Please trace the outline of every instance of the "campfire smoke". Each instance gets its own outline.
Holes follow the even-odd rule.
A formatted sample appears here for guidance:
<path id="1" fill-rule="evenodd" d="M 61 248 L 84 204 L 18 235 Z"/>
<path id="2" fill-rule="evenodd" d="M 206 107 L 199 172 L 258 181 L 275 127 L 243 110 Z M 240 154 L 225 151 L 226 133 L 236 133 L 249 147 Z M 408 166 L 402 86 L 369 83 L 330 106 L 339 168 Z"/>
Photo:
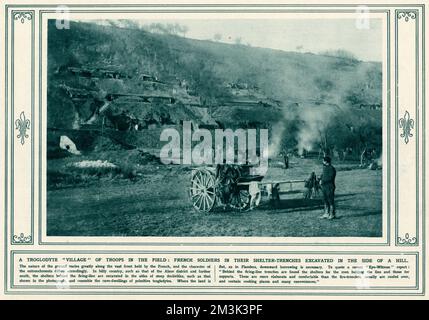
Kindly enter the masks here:
<path id="1" fill-rule="evenodd" d="M 311 151 L 313 150 L 314 146 L 319 145 L 322 143 L 324 133 L 328 127 L 332 113 L 332 109 L 327 106 L 320 107 L 314 106 L 310 106 L 306 105 L 301 108 L 299 113 L 298 118 L 301 123 L 299 130 L 297 134 L 297 138 L 298 144 L 297 143 L 298 152 L 301 156 L 303 154 L 304 150 Z"/>
<path id="2" fill-rule="evenodd" d="M 283 137 L 287 130 L 286 123 L 288 122 L 295 121 L 299 123 L 298 132 L 294 133 L 296 137 L 298 151 L 301 156 L 305 150 L 310 151 L 322 143 L 324 133 L 329 125 L 335 110 L 334 106 L 330 105 L 320 105 L 302 104 L 293 106 L 284 109 L 282 120 L 278 122 L 273 126 L 270 140 L 269 151 L 270 157 L 278 154 L 281 150 L 281 144 Z"/>
<path id="3" fill-rule="evenodd" d="M 269 158 L 271 158 L 279 154 L 281 150 L 281 144 L 284 133 L 286 128 L 285 126 L 285 122 L 283 121 L 278 121 L 272 128 L 272 133 L 269 146 L 268 148 L 269 152 Z"/>

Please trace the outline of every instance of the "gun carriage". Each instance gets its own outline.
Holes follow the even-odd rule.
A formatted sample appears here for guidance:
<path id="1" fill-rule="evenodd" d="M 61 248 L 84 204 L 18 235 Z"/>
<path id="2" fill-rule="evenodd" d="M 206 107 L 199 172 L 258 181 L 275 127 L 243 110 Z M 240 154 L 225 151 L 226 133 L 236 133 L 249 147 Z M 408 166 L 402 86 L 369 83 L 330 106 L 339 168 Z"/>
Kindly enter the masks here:
<path id="1" fill-rule="evenodd" d="M 264 176 L 250 174 L 251 165 L 224 164 L 213 167 L 203 167 L 192 170 L 191 179 L 189 193 L 192 204 L 195 209 L 202 212 L 212 212 L 216 206 L 228 207 L 234 210 L 241 211 L 248 211 L 260 205 L 263 192 L 272 197 L 279 194 L 280 185 L 285 184 L 289 185 L 289 191 L 293 190 L 295 184 L 304 183 L 306 180 L 267 181 L 263 181 Z"/>

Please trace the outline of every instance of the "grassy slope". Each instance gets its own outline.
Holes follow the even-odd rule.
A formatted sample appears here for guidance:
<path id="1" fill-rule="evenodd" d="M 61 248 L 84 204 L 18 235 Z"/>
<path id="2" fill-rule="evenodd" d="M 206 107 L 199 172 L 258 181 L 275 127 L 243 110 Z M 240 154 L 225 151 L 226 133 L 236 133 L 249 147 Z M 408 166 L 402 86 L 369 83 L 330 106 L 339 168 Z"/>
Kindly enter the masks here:
<path id="1" fill-rule="evenodd" d="M 48 69 L 50 98 L 48 123 L 69 126 L 73 119 L 69 102 L 59 94 L 56 88 L 59 83 L 73 80 L 54 77 L 54 71 L 61 66 L 82 66 L 105 67 L 109 64 L 133 77 L 141 73 L 149 73 L 167 81 L 173 78 L 186 79 L 193 91 L 209 104 L 216 104 L 228 95 L 223 83 L 234 82 L 244 82 L 258 86 L 266 96 L 279 100 L 286 106 L 296 102 L 314 105 L 316 101 L 344 106 L 349 106 L 363 103 L 372 104 L 381 102 L 381 64 L 355 61 L 350 59 L 298 53 L 236 45 L 194 40 L 173 36 L 152 34 L 139 30 L 124 29 L 81 23 L 72 23 L 70 30 L 58 30 L 50 23 L 48 44 L 49 64 Z M 142 91 L 141 82 L 134 80 L 128 80 L 119 85 L 105 82 L 87 83 L 87 88 L 93 90 L 122 91 L 128 93 Z"/>

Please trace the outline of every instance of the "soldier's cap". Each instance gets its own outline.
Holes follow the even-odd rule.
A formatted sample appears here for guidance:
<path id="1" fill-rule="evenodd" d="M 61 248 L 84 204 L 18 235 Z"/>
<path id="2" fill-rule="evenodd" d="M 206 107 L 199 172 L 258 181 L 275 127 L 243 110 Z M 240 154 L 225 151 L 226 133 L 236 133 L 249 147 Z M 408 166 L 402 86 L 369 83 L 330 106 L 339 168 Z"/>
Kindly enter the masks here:
<path id="1" fill-rule="evenodd" d="M 331 162 L 331 158 L 329 156 L 325 156 L 323 159 L 323 161 L 324 161 L 330 164 Z"/>

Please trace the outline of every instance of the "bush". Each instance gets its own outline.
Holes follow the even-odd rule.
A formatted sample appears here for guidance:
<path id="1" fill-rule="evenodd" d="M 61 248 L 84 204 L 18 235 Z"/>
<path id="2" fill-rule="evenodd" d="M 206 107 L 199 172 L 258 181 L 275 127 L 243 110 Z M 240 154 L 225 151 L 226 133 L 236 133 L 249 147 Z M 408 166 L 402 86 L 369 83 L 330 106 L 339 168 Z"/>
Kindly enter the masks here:
<path id="1" fill-rule="evenodd" d="M 136 178 L 137 176 L 137 171 L 134 165 L 129 163 L 128 163 L 121 165 L 120 169 L 121 175 L 122 173 L 123 178 L 132 180 Z"/>
<path id="2" fill-rule="evenodd" d="M 346 50 L 340 49 L 336 50 L 329 50 L 322 52 L 323 55 L 340 58 L 343 59 L 354 61 L 356 62 L 359 61 L 356 56 L 352 53 Z"/>

